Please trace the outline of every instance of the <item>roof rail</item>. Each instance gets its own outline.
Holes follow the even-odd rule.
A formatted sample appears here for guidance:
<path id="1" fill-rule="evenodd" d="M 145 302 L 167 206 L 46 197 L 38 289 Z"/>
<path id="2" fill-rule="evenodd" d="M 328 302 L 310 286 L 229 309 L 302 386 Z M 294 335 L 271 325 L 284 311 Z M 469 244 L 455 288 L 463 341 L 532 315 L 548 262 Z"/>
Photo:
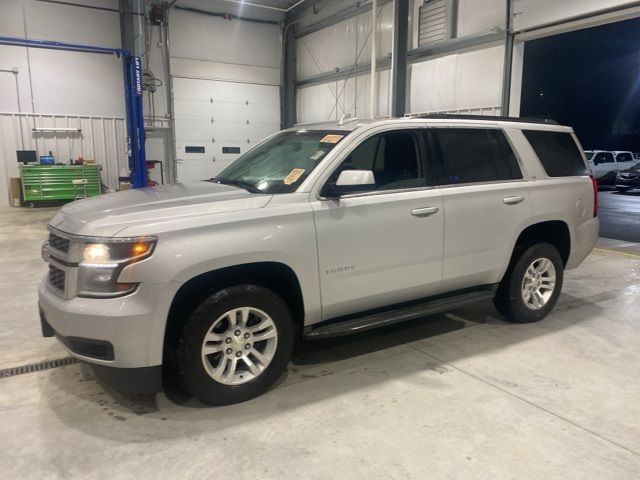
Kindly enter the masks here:
<path id="1" fill-rule="evenodd" d="M 518 117 L 498 116 L 480 115 L 458 114 L 440 114 L 419 113 L 415 114 L 409 114 L 405 115 L 405 118 L 434 119 L 468 120 L 484 120 L 503 121 L 523 123 L 535 123 L 542 124 L 559 125 L 556 120 L 548 118 L 534 118 Z"/>

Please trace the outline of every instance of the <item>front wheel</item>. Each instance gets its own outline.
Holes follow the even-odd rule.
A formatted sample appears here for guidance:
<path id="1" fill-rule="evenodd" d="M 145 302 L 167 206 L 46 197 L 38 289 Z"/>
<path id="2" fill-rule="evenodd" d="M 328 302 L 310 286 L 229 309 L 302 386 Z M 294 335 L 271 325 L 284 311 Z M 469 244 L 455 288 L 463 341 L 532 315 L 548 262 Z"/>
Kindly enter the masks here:
<path id="1" fill-rule="evenodd" d="M 178 344 L 177 353 L 178 374 L 183 385 L 191 394 L 203 403 L 209 405 L 225 405 L 243 402 L 260 395 L 275 383 L 286 368 L 293 350 L 294 332 L 292 316 L 287 306 L 281 298 L 270 290 L 254 285 L 240 285 L 220 290 L 201 303 L 187 320 Z"/>
<path id="2" fill-rule="evenodd" d="M 521 254 L 511 265 L 500 285 L 494 299 L 494 303 L 498 311 L 512 321 L 520 323 L 527 323 L 539 321 L 546 317 L 556 304 L 562 287 L 564 264 L 558 251 L 553 245 L 546 243 L 539 243 L 525 249 Z"/>

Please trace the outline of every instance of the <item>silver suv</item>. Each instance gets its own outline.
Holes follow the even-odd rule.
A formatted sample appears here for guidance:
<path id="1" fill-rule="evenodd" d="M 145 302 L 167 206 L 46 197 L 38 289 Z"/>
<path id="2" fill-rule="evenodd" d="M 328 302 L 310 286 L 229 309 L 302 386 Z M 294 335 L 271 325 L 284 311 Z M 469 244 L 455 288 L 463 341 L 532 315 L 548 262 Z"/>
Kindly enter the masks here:
<path id="1" fill-rule="evenodd" d="M 99 366 L 98 371 L 116 377 L 123 389 L 158 391 L 162 376 L 176 376 L 188 391 L 205 404 L 220 405 L 245 401 L 266 391 L 284 372 L 296 341 L 345 335 L 421 317 L 492 297 L 499 312 L 513 322 L 539 322 L 553 309 L 561 290 L 564 270 L 577 267 L 591 251 L 598 235 L 597 190 L 574 132 L 569 127 L 501 118 L 430 117 L 301 125 L 275 134 L 250 150 L 214 178 L 204 181 L 121 192 L 67 204 L 52 218 L 42 253 L 50 268 L 38 292 L 44 336 L 56 336 L 72 355 Z"/>

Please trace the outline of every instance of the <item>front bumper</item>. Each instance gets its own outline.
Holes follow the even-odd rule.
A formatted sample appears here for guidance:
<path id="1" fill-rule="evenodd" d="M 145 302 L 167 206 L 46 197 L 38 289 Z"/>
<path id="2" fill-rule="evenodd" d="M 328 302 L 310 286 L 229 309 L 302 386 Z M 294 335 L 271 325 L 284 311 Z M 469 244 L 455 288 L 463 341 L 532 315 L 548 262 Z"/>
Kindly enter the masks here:
<path id="1" fill-rule="evenodd" d="M 64 299 L 56 294 L 48 287 L 46 277 L 39 287 L 39 306 L 43 320 L 43 334 L 53 333 L 64 347 L 75 357 L 94 364 L 122 369 L 134 369 L 160 366 L 162 362 L 163 345 L 166 321 L 171 302 L 179 286 L 178 282 L 164 283 L 142 283 L 133 294 L 121 298 L 100 299 L 76 297 L 69 299 Z"/>
<path id="2" fill-rule="evenodd" d="M 162 365 L 157 366 L 134 368 L 120 368 L 92 363 L 91 367 L 98 378 L 104 383 L 124 393 L 145 394 L 152 394 L 162 390 Z M 109 359 L 114 357 L 112 343 L 104 341 L 74 337 L 65 337 L 56 332 L 47 321 L 42 310 L 40 313 L 42 333 L 44 337 L 54 337 L 73 354 L 82 359 L 89 358 Z"/>

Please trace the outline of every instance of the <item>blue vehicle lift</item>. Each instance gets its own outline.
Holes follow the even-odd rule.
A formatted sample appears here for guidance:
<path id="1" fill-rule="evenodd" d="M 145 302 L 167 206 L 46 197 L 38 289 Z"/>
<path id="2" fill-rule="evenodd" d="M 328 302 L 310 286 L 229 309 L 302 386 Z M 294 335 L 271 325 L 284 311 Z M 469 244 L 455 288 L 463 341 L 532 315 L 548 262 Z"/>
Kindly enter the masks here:
<path id="1" fill-rule="evenodd" d="M 122 59 L 123 65 L 126 112 L 126 121 L 130 154 L 128 159 L 131 172 L 131 181 L 134 188 L 147 187 L 147 174 L 145 144 L 145 134 L 143 114 L 141 62 L 140 57 L 132 56 L 129 50 L 45 40 L 40 40 L 7 36 L 0 36 L 0 44 L 18 46 L 72 51 L 101 54 L 112 54 Z"/>

